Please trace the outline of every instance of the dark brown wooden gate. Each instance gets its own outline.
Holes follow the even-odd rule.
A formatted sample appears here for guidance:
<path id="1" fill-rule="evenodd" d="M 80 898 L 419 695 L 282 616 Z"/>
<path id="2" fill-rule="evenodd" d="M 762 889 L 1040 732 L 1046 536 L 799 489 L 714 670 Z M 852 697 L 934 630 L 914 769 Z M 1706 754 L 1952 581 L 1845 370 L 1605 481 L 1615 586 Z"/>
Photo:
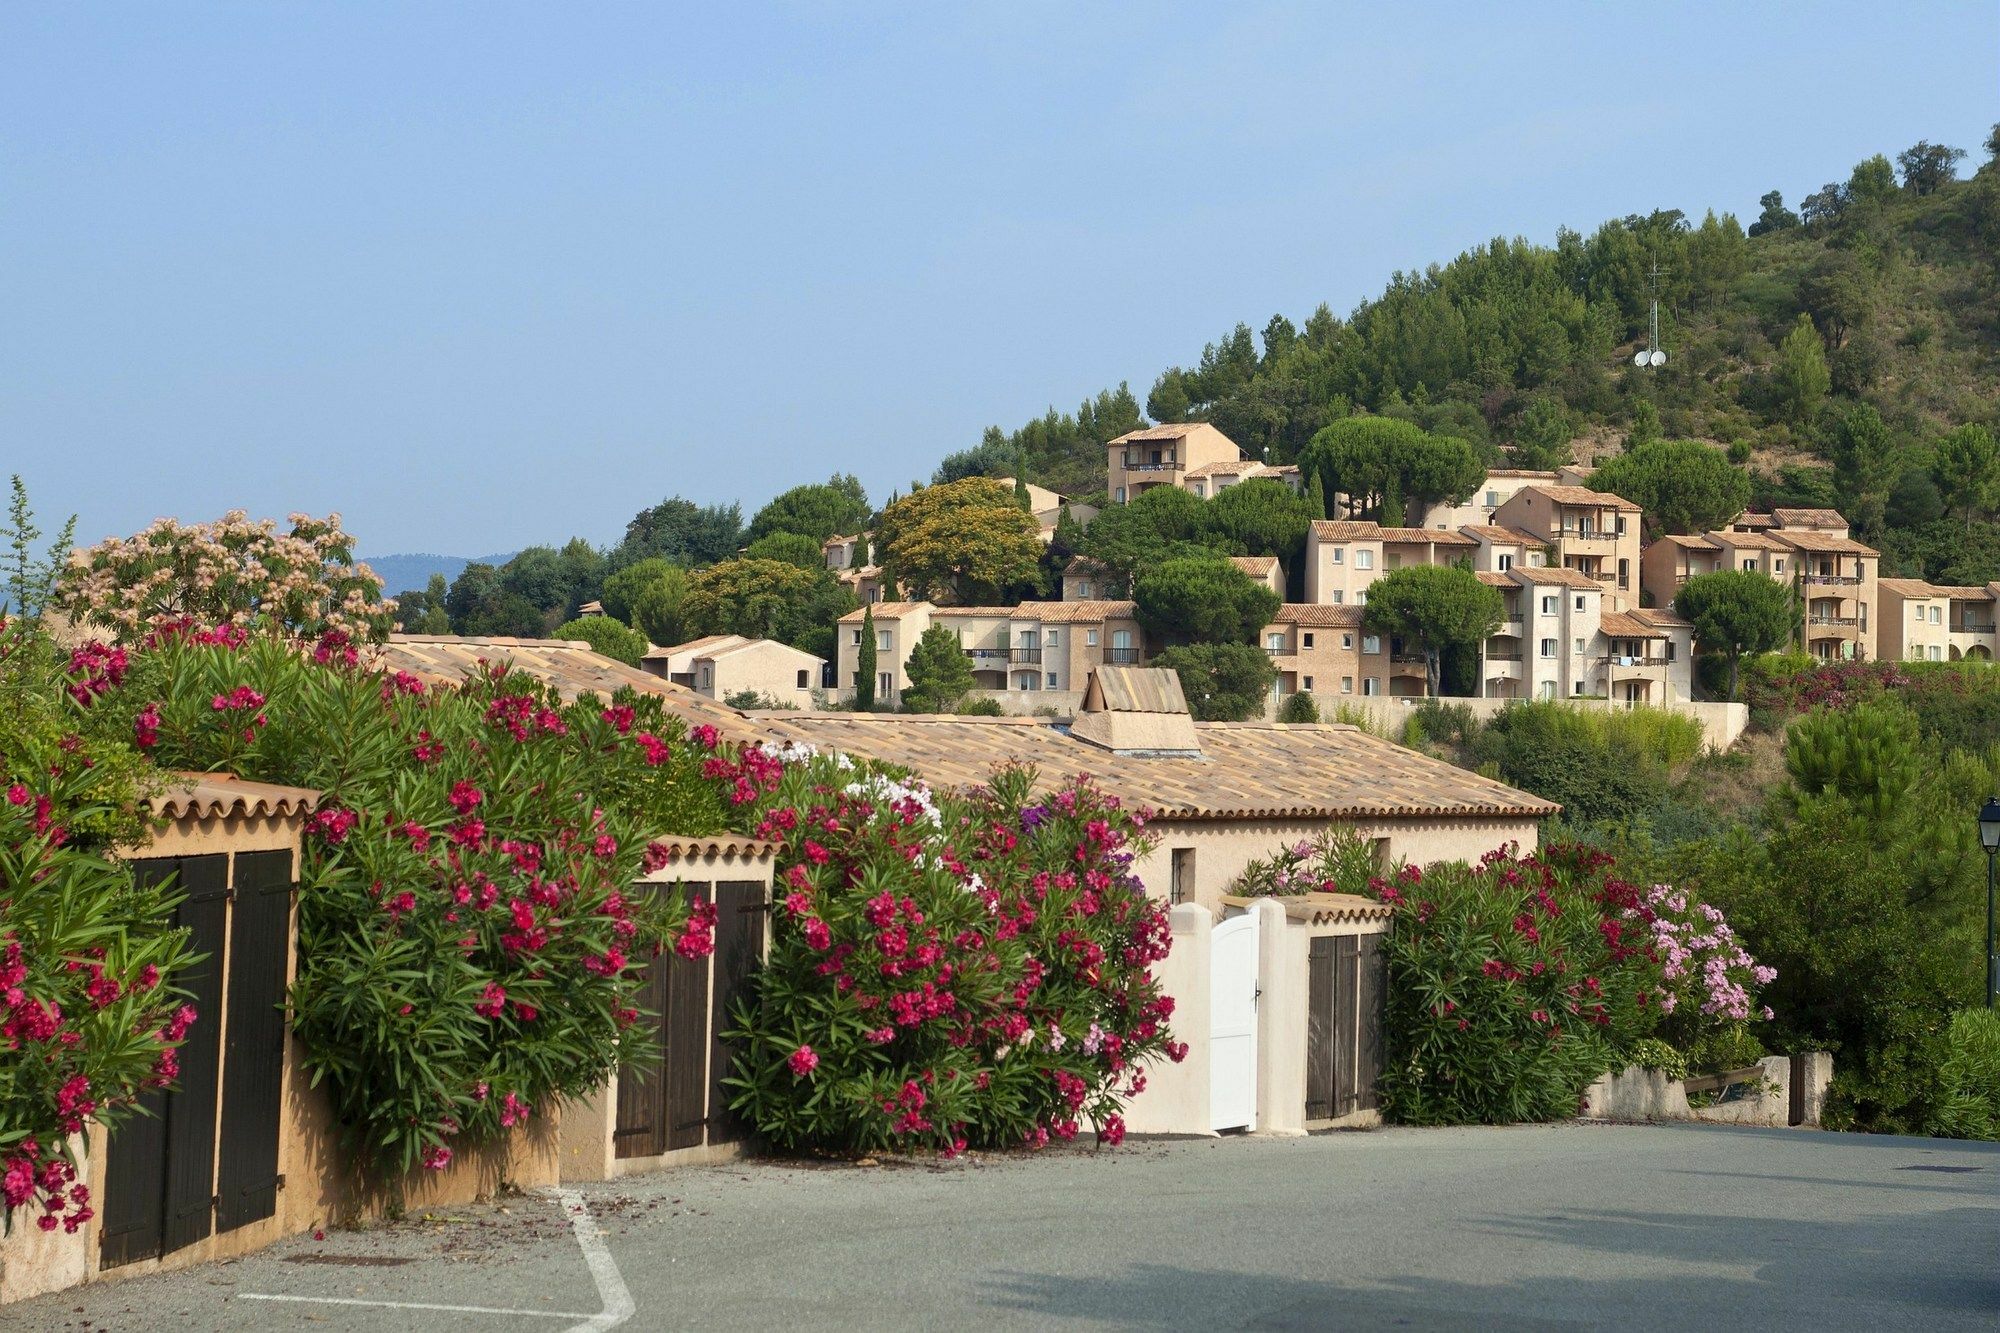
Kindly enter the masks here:
<path id="1" fill-rule="evenodd" d="M 720 882 L 716 887 L 717 919 L 712 1013 L 709 1025 L 708 1137 L 711 1143 L 735 1142 L 745 1137 L 746 1126 L 729 1107 L 730 1093 L 722 1081 L 731 1076 L 736 1045 L 724 1040 L 722 1033 L 734 1026 L 734 1007 L 746 997 L 748 983 L 759 963 L 765 927 L 765 888 L 760 882 Z"/>
<path id="2" fill-rule="evenodd" d="M 1382 1014 L 1387 960 L 1377 935 L 1314 936 L 1308 942 L 1306 1120 L 1313 1121 L 1340 1118 L 1361 1110 L 1380 1109 L 1378 1087 L 1383 1057 Z"/>
<path id="3" fill-rule="evenodd" d="M 650 1016 L 634 1027 L 635 1040 L 651 1043 L 651 1059 L 619 1071 L 613 1154 L 620 1158 L 647 1157 L 716 1140 L 710 1102 L 711 1005 L 720 1002 L 714 979 L 727 970 L 719 965 L 735 946 L 727 909 L 717 926 L 715 959 L 686 959 L 668 950 L 650 962 L 641 1003 Z M 680 887 L 691 903 L 712 901 L 714 886 L 700 882 Z M 737 885 L 724 885 L 725 896 L 734 904 Z M 761 934 L 752 943 L 752 966 L 761 945 Z M 763 901 L 762 885 L 751 885 L 758 903 Z M 655 891 L 676 891 L 670 885 Z"/>
<path id="4" fill-rule="evenodd" d="M 174 912 L 174 925 L 190 930 L 190 950 L 203 956 L 180 976 L 200 1016 L 179 1049 L 179 1079 L 175 1090 L 150 1092 L 141 1098 L 140 1111 L 112 1131 L 107 1154 L 101 1262 L 106 1269 L 179 1249 L 210 1235 L 223 989 L 222 966 L 227 908 L 228 856 L 219 854 L 133 861 L 134 877 L 146 885 L 171 881 L 182 896 Z"/>
<path id="5" fill-rule="evenodd" d="M 294 880 L 291 851 L 242 852 L 236 854 L 231 909 L 228 1007 L 221 1118 L 222 1151 L 217 1191 L 216 1230 L 226 1231 L 275 1215 L 279 1180 L 281 1105 L 286 1038 L 285 987 L 290 947 Z"/>

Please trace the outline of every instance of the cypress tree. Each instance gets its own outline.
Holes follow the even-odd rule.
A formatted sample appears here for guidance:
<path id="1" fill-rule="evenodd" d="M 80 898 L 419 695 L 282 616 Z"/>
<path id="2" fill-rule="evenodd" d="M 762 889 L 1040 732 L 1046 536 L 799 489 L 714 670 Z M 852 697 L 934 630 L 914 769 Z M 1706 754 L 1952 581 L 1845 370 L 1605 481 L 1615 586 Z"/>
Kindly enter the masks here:
<path id="1" fill-rule="evenodd" d="M 855 706 L 858 711 L 873 711 L 876 703 L 877 648 L 875 623 L 871 606 L 864 611 L 860 643 L 857 655 L 857 678 L 855 684 Z"/>

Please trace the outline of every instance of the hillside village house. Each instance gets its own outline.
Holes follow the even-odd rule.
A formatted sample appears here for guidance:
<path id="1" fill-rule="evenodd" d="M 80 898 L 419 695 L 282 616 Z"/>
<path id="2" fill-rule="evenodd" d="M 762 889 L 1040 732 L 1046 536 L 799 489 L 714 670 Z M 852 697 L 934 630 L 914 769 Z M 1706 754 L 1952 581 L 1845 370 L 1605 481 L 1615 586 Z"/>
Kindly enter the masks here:
<path id="1" fill-rule="evenodd" d="M 1584 486 L 1594 467 L 1571 464 L 1555 470 L 1508 469 L 1489 469 L 1480 487 L 1460 503 L 1447 500 L 1432 504 L 1421 517 L 1418 526 L 1456 530 L 1492 523 L 1494 513 L 1520 490 L 1529 485 Z"/>
<path id="2" fill-rule="evenodd" d="M 1248 459 L 1237 445 L 1213 425 L 1202 422 L 1157 424 L 1121 435 L 1107 443 L 1108 468 L 1107 491 L 1113 503 L 1126 504 L 1144 492 L 1161 485 L 1178 486 L 1202 498 L 1210 498 L 1232 485 L 1263 476 L 1297 488 L 1302 484 L 1297 467 L 1273 467 Z"/>
<path id="3" fill-rule="evenodd" d="M 1249 577 L 1283 596 L 1285 591 L 1285 577 L 1283 568 L 1276 557 L 1267 555 L 1229 557 L 1230 563 Z"/>
<path id="4" fill-rule="evenodd" d="M 1921 580 L 1884 578 L 1877 581 L 1880 599 L 1877 635 L 1880 658 L 1888 661 L 1992 661 L 2000 650 L 2000 640 L 1996 640 L 1996 625 L 2000 625 L 2000 580 L 1982 587 L 1934 585 Z"/>
<path id="5" fill-rule="evenodd" d="M 1360 606 L 1287 603 L 1279 607 L 1275 620 L 1260 631 L 1259 644 L 1270 657 L 1277 674 L 1273 684 L 1273 706 L 1293 694 L 1302 692 L 1320 699 L 1361 696 L 1370 697 L 1389 694 L 1389 657 L 1379 636 L 1368 633 L 1362 625 L 1363 611 Z"/>
<path id="6" fill-rule="evenodd" d="M 1850 537 L 1847 523 L 1836 511 L 1820 509 L 1779 509 L 1768 515 L 1744 514 L 1726 529 L 1695 536 L 1665 536 L 1650 544 L 1641 563 L 1644 590 L 1655 607 L 1670 607 L 1688 577 L 1725 570 L 1758 572 L 1798 590 L 1803 608 L 1803 649 L 1826 661 L 1877 656 L 1877 629 L 1871 622 L 1871 608 L 1886 614 L 1877 604 L 1878 551 Z"/>
<path id="7" fill-rule="evenodd" d="M 1072 559 L 1062 573 L 1062 600 L 1069 601 L 1104 599 L 1128 592 L 1124 582 L 1109 567 L 1086 557 L 1079 556 Z"/>
<path id="8" fill-rule="evenodd" d="M 1550 549 L 1541 538 L 1518 530 L 1486 524 L 1475 524 L 1457 530 L 1461 535 L 1471 538 L 1477 544 L 1471 558 L 1474 571 L 1505 573 L 1517 567 L 1540 567 L 1548 564 Z"/>
<path id="9" fill-rule="evenodd" d="M 1071 520 L 1086 527 L 1099 511 L 1095 506 L 1074 502 L 1064 495 L 1028 482 L 1025 487 L 1030 510 L 1037 522 L 1040 539 L 1045 545 L 1052 540 L 1064 506 L 1069 506 Z M 1007 476 L 992 478 L 998 483 L 1011 489 L 1017 488 L 1016 478 Z"/>
<path id="10" fill-rule="evenodd" d="M 886 593 L 881 568 L 868 558 L 872 553 L 873 533 L 861 533 L 850 535 L 834 535 L 821 544 L 827 567 L 864 605 L 882 601 Z"/>
<path id="11" fill-rule="evenodd" d="M 824 659 L 777 641 L 734 635 L 713 635 L 675 646 L 651 648 L 641 659 L 640 669 L 717 700 L 748 692 L 759 694 L 773 705 L 806 709 L 814 706 L 814 691 L 823 685 Z"/>
<path id="12" fill-rule="evenodd" d="M 1640 562 L 1640 513 L 1638 505 L 1622 497 L 1581 487 L 1537 483 L 1525 486 L 1493 512 L 1491 525 L 1516 530 L 1540 540 L 1554 553 L 1551 563 L 1583 573 L 1604 585 L 1615 611 L 1638 605 Z"/>
<path id="13" fill-rule="evenodd" d="M 962 788 L 988 781 L 996 764 L 1030 764 L 1049 785 L 1082 771 L 1127 803 L 1153 811 L 1148 826 L 1158 845 L 1133 867 L 1155 897 L 1218 909 L 1229 885 L 1251 860 L 1334 827 L 1352 829 L 1375 841 L 1382 862 L 1472 859 L 1509 840 L 1536 847 L 1540 821 L 1558 809 L 1553 804 L 1342 724 L 1193 723 L 1172 672 L 1100 666 L 1095 670 L 1073 724 L 1046 719 L 814 713 L 759 715 L 774 736 L 908 766 L 939 787 Z"/>
<path id="14" fill-rule="evenodd" d="M 1013 607 L 940 607 L 928 602 L 883 603 L 873 608 L 877 651 L 877 702 L 899 704 L 908 681 L 907 663 L 917 641 L 934 623 L 951 628 L 969 659 L 977 689 L 1021 695 L 1067 694 L 1072 697 L 1050 699 L 1050 706 L 1073 704 L 1092 668 L 1104 664 L 1131 665 L 1141 661 L 1143 638 L 1132 602 L 1122 600 L 1025 602 Z M 865 610 L 844 614 L 837 625 L 837 686 L 844 694 L 856 688 Z"/>
<path id="15" fill-rule="evenodd" d="M 1319 520 L 1309 526 L 1305 555 L 1304 589 L 1306 601 L 1330 605 L 1365 605 L 1367 588 L 1386 573 L 1409 565 L 1450 564 L 1473 553 L 1478 542 L 1460 533 L 1423 528 L 1386 528 L 1372 521 Z"/>

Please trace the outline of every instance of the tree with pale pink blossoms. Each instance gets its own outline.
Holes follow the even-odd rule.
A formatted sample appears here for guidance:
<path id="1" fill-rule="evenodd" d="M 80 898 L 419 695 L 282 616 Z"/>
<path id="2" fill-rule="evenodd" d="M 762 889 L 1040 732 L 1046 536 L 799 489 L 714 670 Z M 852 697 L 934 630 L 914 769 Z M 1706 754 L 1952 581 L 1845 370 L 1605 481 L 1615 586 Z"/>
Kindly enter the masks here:
<path id="1" fill-rule="evenodd" d="M 225 625 L 307 641 L 338 633 L 351 642 L 381 642 L 393 627 L 395 602 L 383 598 L 381 581 L 354 557 L 354 538 L 341 527 L 338 513 L 322 519 L 295 512 L 285 531 L 272 519 L 252 521 L 239 509 L 214 522 L 189 525 L 164 517 L 131 537 L 112 538 L 77 553 L 57 584 L 55 604 L 76 619 L 132 643 L 165 626 L 194 626 L 209 630 Z"/>

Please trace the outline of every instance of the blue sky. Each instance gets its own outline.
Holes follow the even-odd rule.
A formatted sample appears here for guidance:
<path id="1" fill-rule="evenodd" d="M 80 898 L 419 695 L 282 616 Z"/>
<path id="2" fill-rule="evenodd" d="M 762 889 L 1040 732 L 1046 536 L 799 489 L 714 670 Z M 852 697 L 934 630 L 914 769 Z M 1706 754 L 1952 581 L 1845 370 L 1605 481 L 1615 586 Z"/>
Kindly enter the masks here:
<path id="1" fill-rule="evenodd" d="M 89 541 L 173 515 L 340 510 L 366 550 L 477 554 L 576 535 L 612 542 L 635 509 L 671 493 L 756 506 L 783 486 L 850 469 L 880 498 L 979 437 L 1128 378 L 1136 394 L 1238 322 L 1352 307 L 1389 277 L 1501 234 L 1535 238 L 1653 207 L 1732 209 L 1747 221 L 1767 188 L 1796 199 L 1868 156 L 1927 138 L 1977 150 L 1996 114 L 2000 13 L 1993 5 L 955 5 L 369 4 L 13 5 L 0 15 L 0 471 L 25 475 L 45 522 L 76 511 Z"/>

